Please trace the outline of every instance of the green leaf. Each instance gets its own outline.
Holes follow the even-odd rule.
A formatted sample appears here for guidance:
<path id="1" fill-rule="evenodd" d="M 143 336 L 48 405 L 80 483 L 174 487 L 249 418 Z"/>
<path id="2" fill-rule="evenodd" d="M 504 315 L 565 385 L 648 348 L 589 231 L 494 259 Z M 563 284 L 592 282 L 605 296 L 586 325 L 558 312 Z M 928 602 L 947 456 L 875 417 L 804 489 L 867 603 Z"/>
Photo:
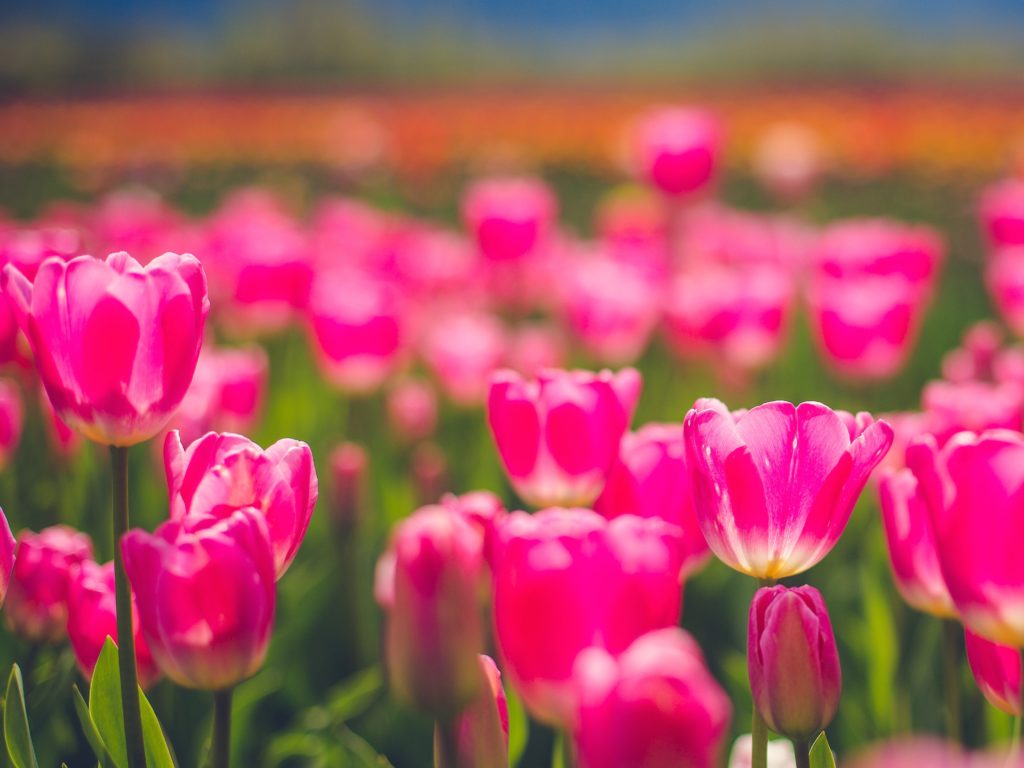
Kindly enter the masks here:
<path id="1" fill-rule="evenodd" d="M 529 736 L 529 719 L 518 696 L 511 689 L 507 689 L 506 694 L 509 722 L 509 766 L 516 766 L 525 751 Z"/>
<path id="2" fill-rule="evenodd" d="M 9 677 L 6 695 L 4 717 L 4 734 L 7 746 L 8 755 L 16 768 L 39 768 L 32 742 L 25 704 L 23 681 L 20 668 L 14 663 Z"/>
<path id="3" fill-rule="evenodd" d="M 383 690 L 384 683 L 380 668 L 375 665 L 353 675 L 329 693 L 328 706 L 332 723 L 340 725 L 362 714 L 371 707 Z"/>
<path id="4" fill-rule="evenodd" d="M 821 732 L 811 747 L 809 754 L 809 762 L 810 768 L 836 768 L 836 766 L 831 748 L 824 732 Z"/>
<path id="5" fill-rule="evenodd" d="M 90 690 L 89 710 L 99 735 L 118 768 L 127 767 L 127 752 L 125 743 L 117 646 L 108 636 L 94 669 Z M 140 689 L 139 694 L 143 736 L 148 768 L 175 768 L 163 730 L 148 700 Z"/>
<path id="6" fill-rule="evenodd" d="M 93 721 L 87 705 L 77 685 L 72 685 L 75 710 L 87 741 L 102 768 L 117 768 L 106 747 Z"/>

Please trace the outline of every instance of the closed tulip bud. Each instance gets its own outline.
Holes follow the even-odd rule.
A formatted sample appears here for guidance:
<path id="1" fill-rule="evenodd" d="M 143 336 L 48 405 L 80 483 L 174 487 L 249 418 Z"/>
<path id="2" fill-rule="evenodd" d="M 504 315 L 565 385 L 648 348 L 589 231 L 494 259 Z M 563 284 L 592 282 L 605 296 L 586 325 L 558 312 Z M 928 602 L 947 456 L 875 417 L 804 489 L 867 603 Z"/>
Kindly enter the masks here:
<path id="1" fill-rule="evenodd" d="M 504 177 L 478 180 L 468 187 L 462 200 L 462 215 L 467 228 L 476 241 L 480 252 L 488 261 L 499 262 L 516 261 L 533 253 L 545 240 L 553 227 L 557 213 L 557 199 L 542 180 L 528 177 Z"/>
<path id="2" fill-rule="evenodd" d="M 992 642 L 966 629 L 965 634 L 965 645 L 968 662 L 976 683 L 989 703 L 1001 710 L 1015 717 L 1021 717 L 1021 700 L 1022 668 L 1020 651 L 1016 648 Z"/>
<path id="3" fill-rule="evenodd" d="M 637 402 L 641 386 L 640 374 L 631 367 L 617 373 L 551 370 L 543 372 L 536 380 L 526 381 L 512 371 L 499 371 L 493 376 L 488 402 L 488 420 L 502 461 L 513 486 L 522 498 L 536 507 L 584 505 L 592 503 L 604 486 L 607 473 L 617 456 L 621 439 L 627 429 Z"/>
<path id="4" fill-rule="evenodd" d="M 167 435 L 164 447 L 164 460 L 170 500 L 171 520 L 200 516 L 227 517 L 238 509 L 255 508 L 265 516 L 272 545 L 277 578 L 282 576 L 296 555 L 307 530 L 318 495 L 318 483 L 310 449 L 305 443 L 290 439 L 279 440 L 265 450 L 241 435 L 210 432 L 184 449 L 177 429 Z"/>
<path id="5" fill-rule="evenodd" d="M 41 378 L 53 406 L 62 419 L 96 442 L 125 447 L 150 439 L 162 429 L 179 406 L 191 382 L 198 357 L 209 306 L 205 274 L 193 255 L 163 254 L 144 267 L 126 253 L 111 254 L 105 261 L 84 255 L 67 262 L 55 257 L 43 262 L 33 283 L 10 264 L 4 269 L 3 284 L 21 326 L 29 340 Z"/>
<path id="6" fill-rule="evenodd" d="M 66 526 L 52 526 L 38 533 L 24 531 L 19 535 L 13 570 L 4 609 L 8 625 L 15 633 L 32 642 L 57 642 L 65 635 L 67 620 L 67 599 L 73 569 L 83 562 L 92 558 L 92 544 L 89 536 Z"/>
<path id="7" fill-rule="evenodd" d="M 118 640 L 116 613 L 114 569 L 112 561 L 102 566 L 88 559 L 77 566 L 71 578 L 67 602 L 68 618 L 67 629 L 71 646 L 83 675 L 90 680 L 107 637 Z M 133 597 L 132 608 L 137 672 L 140 686 L 148 689 L 160 679 L 160 672 L 151 654 L 139 627 L 137 608 Z"/>
<path id="8" fill-rule="evenodd" d="M 0 608 L 4 604 L 14 568 L 16 549 L 17 545 L 5 515 L 0 508 Z"/>
<path id="9" fill-rule="evenodd" d="M 460 515 L 442 507 L 429 505 L 398 524 L 390 546 L 394 556 L 391 595 L 382 596 L 385 604 L 390 601 L 386 625 L 386 654 L 392 689 L 399 699 L 441 721 L 447 721 L 468 706 L 480 689 L 482 680 L 477 658 L 484 646 L 484 633 L 479 598 L 479 584 L 484 573 L 483 538 L 480 532 Z"/>
<path id="10" fill-rule="evenodd" d="M 581 652 L 574 669 L 578 700 L 574 737 L 580 768 L 712 768 L 718 765 L 731 714 L 729 698 L 707 670 L 699 649 L 691 637 L 681 629 L 674 627 L 648 633 L 637 639 L 617 658 L 602 649 L 592 648 Z"/>
<path id="11" fill-rule="evenodd" d="M 644 116 L 634 128 L 632 155 L 632 163 L 637 175 L 667 196 L 676 197 L 690 195 L 710 185 L 718 164 L 722 139 L 721 126 L 711 113 L 698 108 L 668 107 L 657 109 Z"/>
<path id="12" fill-rule="evenodd" d="M 751 606 L 748 635 L 748 670 L 754 704 L 769 727 L 776 732 L 798 742 L 805 742 L 813 738 L 831 722 L 837 711 L 841 690 L 841 672 L 836 644 L 827 610 L 820 593 L 810 585 L 794 588 L 776 587 L 758 589 Z"/>
<path id="13" fill-rule="evenodd" d="M 339 535 L 346 535 L 358 526 L 365 511 L 365 490 L 368 460 L 367 453 L 361 445 L 351 442 L 343 442 L 332 451 L 329 461 L 333 483 L 330 511 L 332 524 Z"/>
<path id="14" fill-rule="evenodd" d="M 210 516 L 188 517 L 163 523 L 152 535 L 140 530 L 129 531 L 121 541 L 126 571 L 137 601 L 141 629 L 155 661 L 164 674 L 179 685 L 202 690 L 219 690 L 231 687 L 254 674 L 263 663 L 270 638 L 276 603 L 274 557 L 263 515 L 253 508 L 244 508 L 221 520 Z"/>
<path id="15" fill-rule="evenodd" d="M 509 725 L 507 701 L 501 682 L 501 675 L 494 661 L 486 655 L 479 655 L 478 660 L 484 682 L 475 698 L 463 712 L 459 714 L 449 727 L 455 739 L 456 754 L 447 754 L 440 723 L 435 733 L 435 768 L 507 768 L 509 763 L 508 754 Z"/>
<path id="16" fill-rule="evenodd" d="M 766 403 L 741 413 L 730 413 L 720 401 L 699 400 L 685 418 L 684 431 L 697 516 L 708 544 L 717 557 L 732 568 L 757 578 L 778 579 L 797 574 L 818 563 L 835 546 L 872 471 L 886 453 L 893 439 L 892 429 L 883 421 L 875 422 L 866 412 L 856 416 L 810 401 L 796 405 L 781 401 Z"/>
<path id="17" fill-rule="evenodd" d="M 437 421 L 437 397 L 433 388 L 425 381 L 415 378 L 409 378 L 397 383 L 388 393 L 387 406 L 389 421 L 393 431 L 402 441 L 411 442 L 430 436 L 434 431 Z"/>

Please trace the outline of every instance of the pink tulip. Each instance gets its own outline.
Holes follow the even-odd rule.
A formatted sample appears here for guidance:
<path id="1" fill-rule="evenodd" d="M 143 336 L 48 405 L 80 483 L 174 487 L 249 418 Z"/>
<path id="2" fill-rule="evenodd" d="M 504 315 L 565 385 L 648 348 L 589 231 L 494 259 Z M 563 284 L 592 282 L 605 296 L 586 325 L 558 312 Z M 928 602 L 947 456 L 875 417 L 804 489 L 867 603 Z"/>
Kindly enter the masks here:
<path id="1" fill-rule="evenodd" d="M 595 228 L 598 234 L 602 248 L 616 261 L 631 266 L 645 276 L 656 280 L 663 279 L 668 268 L 669 253 L 668 230 L 668 220 L 664 206 L 657 196 L 643 187 L 628 184 L 605 195 L 596 214 Z"/>
<path id="2" fill-rule="evenodd" d="M 684 427 L 697 516 L 708 544 L 717 557 L 734 569 L 760 579 L 779 579 L 803 572 L 820 561 L 835 545 L 869 476 L 891 445 L 893 434 L 886 422 L 874 422 L 866 412 L 853 416 L 812 401 L 794 405 L 780 401 L 763 404 L 743 413 L 732 414 L 718 400 L 699 400 L 686 417 Z"/>
<path id="3" fill-rule="evenodd" d="M 274 560 L 264 518 L 255 510 L 245 507 L 221 519 L 210 517 L 189 517 L 165 522 L 152 534 L 139 530 L 128 531 L 121 543 L 127 574 L 137 600 L 141 630 L 160 670 L 175 683 L 190 688 L 217 690 L 231 687 L 257 672 L 266 656 L 275 610 L 275 579 Z"/>
<path id="4" fill-rule="evenodd" d="M 893 431 L 893 441 L 890 449 L 882 459 L 874 476 L 879 477 L 886 471 L 893 471 L 901 469 L 906 466 L 905 459 L 906 447 L 912 439 L 928 431 L 930 421 L 927 414 L 914 411 L 902 411 L 880 414 L 879 418 L 889 424 Z"/>
<path id="5" fill-rule="evenodd" d="M 336 530 L 343 535 L 349 533 L 357 527 L 364 516 L 366 511 L 365 490 L 369 460 L 366 451 L 361 445 L 351 442 L 340 443 L 332 452 L 329 461 L 333 483 L 333 491 L 330 509 L 332 522 Z"/>
<path id="6" fill-rule="evenodd" d="M 940 446 L 961 430 L 979 432 L 989 429 L 1002 428 L 1020 431 L 1022 424 L 1022 409 L 1024 405 L 1024 387 L 1018 384 L 992 384 L 974 381 L 958 384 L 942 381 L 932 381 L 925 386 L 922 393 L 922 405 L 927 417 L 928 432 L 934 434 Z"/>
<path id="7" fill-rule="evenodd" d="M 395 384 L 388 393 L 387 404 L 388 415 L 391 428 L 398 437 L 405 442 L 412 442 L 429 436 L 435 431 L 437 420 L 437 397 L 435 391 L 426 381 L 416 378 L 407 378 Z"/>
<path id="8" fill-rule="evenodd" d="M 265 450 L 243 436 L 227 433 L 208 433 L 185 449 L 176 430 L 168 434 L 164 447 L 164 460 L 170 500 L 170 516 L 172 520 L 208 516 L 225 519 L 239 509 L 254 508 L 264 516 L 272 548 L 276 575 L 279 579 L 291 564 L 305 535 L 318 495 L 318 483 L 310 449 L 304 442 L 288 439 L 279 440 Z"/>
<path id="9" fill-rule="evenodd" d="M 901 278 L 921 291 L 928 293 L 936 278 L 944 255 L 943 245 L 938 232 L 929 227 L 913 226 L 894 220 L 878 218 L 874 219 L 853 219 L 837 222 L 823 230 L 815 248 L 814 259 L 819 276 L 843 280 L 872 277 Z"/>
<path id="10" fill-rule="evenodd" d="M 92 543 L 88 536 L 69 527 L 57 525 L 47 528 L 40 532 L 22 531 L 19 536 L 4 609 L 9 627 L 18 635 L 32 642 L 50 643 L 59 641 L 66 633 L 68 590 L 73 569 L 82 562 L 92 558 Z"/>
<path id="11" fill-rule="evenodd" d="M 637 175 L 667 196 L 676 197 L 692 194 L 709 186 L 718 165 L 722 141 L 722 131 L 717 119 L 710 113 L 699 108 L 665 107 L 651 111 L 640 119 L 634 128 L 632 162 Z"/>
<path id="12" fill-rule="evenodd" d="M 785 339 L 794 300 L 794 284 L 788 268 L 763 264 L 758 266 L 734 267 L 706 265 L 678 273 L 669 285 L 665 305 L 665 325 L 668 339 L 673 348 L 685 357 L 712 356 L 731 368 L 750 370 L 763 367 L 776 357 Z"/>
<path id="13" fill-rule="evenodd" d="M 605 256 L 593 258 L 581 258 L 573 262 L 565 291 L 564 309 L 569 325 L 587 351 L 603 364 L 620 365 L 635 361 L 644 350 L 660 317 L 661 294 L 657 286 L 633 267 Z"/>
<path id="14" fill-rule="evenodd" d="M 823 277 L 812 282 L 809 295 L 810 318 L 816 341 L 830 366 L 843 376 L 864 380 L 886 379 L 896 374 L 904 364 L 915 342 L 924 310 L 924 296 L 918 286 L 901 277 L 881 277 L 870 276 L 847 278 Z"/>
<path id="15" fill-rule="evenodd" d="M 480 405 L 485 401 L 491 376 L 504 362 L 507 350 L 507 336 L 504 326 L 496 316 L 482 313 L 444 314 L 434 320 L 424 338 L 421 350 L 422 356 L 448 396 L 458 405 L 467 406 Z"/>
<path id="16" fill-rule="evenodd" d="M 1014 179 L 1005 179 L 990 186 L 984 191 L 980 199 L 978 210 L 982 226 L 991 246 L 998 248 L 1024 245 L 1024 180 Z"/>
<path id="17" fill-rule="evenodd" d="M 999 356 L 1004 334 L 1001 328 L 995 321 L 983 320 L 972 325 L 963 334 L 961 346 L 947 353 L 942 359 L 942 374 L 944 379 L 955 384 L 962 384 L 971 381 L 984 381 L 992 379 L 995 375 L 996 362 Z"/>
<path id="18" fill-rule="evenodd" d="M 605 487 L 593 506 L 594 510 L 610 520 L 623 515 L 661 518 L 678 527 L 682 534 L 681 545 L 684 551 L 683 578 L 698 570 L 707 562 L 710 553 L 696 515 L 686 463 L 682 424 L 647 424 L 635 432 L 626 434 L 621 442 L 619 457 L 610 469 Z"/>
<path id="19" fill-rule="evenodd" d="M 482 255 L 490 261 L 499 262 L 515 261 L 532 254 L 543 242 L 553 228 L 557 214 L 557 201 L 549 188 L 541 180 L 528 177 L 501 177 L 477 180 L 465 190 L 462 203 L 462 215 L 467 228 L 476 241 Z"/>
<path id="20" fill-rule="evenodd" d="M 507 356 L 508 367 L 528 378 L 536 378 L 544 369 L 564 367 L 567 357 L 565 337 L 555 326 L 539 324 L 524 324 L 511 331 Z"/>
<path id="21" fill-rule="evenodd" d="M 457 755 L 445 755 L 440 746 L 440 733 L 435 733 L 435 765 L 439 768 L 473 768 L 477 766 L 489 768 L 507 768 L 509 761 L 508 751 L 509 725 L 507 701 L 501 682 L 501 675 L 494 661 L 486 655 L 479 655 L 478 661 L 484 683 L 476 697 L 463 712 L 458 715 L 452 726 L 455 732 Z"/>
<path id="22" fill-rule="evenodd" d="M 69 640 L 80 668 L 84 676 L 91 679 L 93 670 L 108 636 L 117 642 L 117 630 L 115 596 L 114 569 L 112 562 L 101 566 L 90 560 L 85 560 L 75 568 L 70 580 L 67 603 L 67 628 Z M 136 661 L 139 683 L 144 688 L 148 689 L 160 679 L 160 672 L 151 654 L 139 627 L 138 611 L 133 598 L 133 619 Z"/>
<path id="23" fill-rule="evenodd" d="M 33 349 L 36 364 L 51 402 L 62 419 L 95 441 L 120 446 L 134 445 L 157 434 L 181 403 L 195 370 L 209 305 L 203 268 L 192 255 L 163 254 L 144 267 L 125 253 L 115 253 L 103 261 L 85 255 L 66 263 L 55 257 L 43 263 L 33 284 L 9 264 L 4 271 L 4 287 Z"/>
<path id="24" fill-rule="evenodd" d="M 819 138 L 809 127 L 797 122 L 779 122 L 770 126 L 761 133 L 754 150 L 753 163 L 753 172 L 764 187 L 777 197 L 785 201 L 797 200 L 806 196 L 817 183 L 823 173 L 824 157 Z"/>
<path id="25" fill-rule="evenodd" d="M 3 606 L 11 581 L 15 564 L 16 541 L 12 533 L 5 515 L 0 508 L 0 607 Z"/>
<path id="26" fill-rule="evenodd" d="M 955 606 L 965 626 L 973 632 L 998 643 L 1019 648 L 1024 646 L 1024 562 L 1008 544 L 1024 537 L 1024 517 L 1020 502 L 1024 495 L 1024 436 L 1016 432 L 994 430 L 977 435 L 962 433 L 952 438 L 940 452 L 933 441 L 926 438 L 911 444 L 907 451 L 907 463 L 918 479 L 920 490 L 929 507 L 942 574 Z"/>
<path id="27" fill-rule="evenodd" d="M 533 506 L 589 504 L 598 496 L 605 482 L 607 473 L 618 454 L 620 440 L 627 429 L 639 397 L 641 378 L 637 370 L 626 368 L 617 373 L 549 370 L 541 373 L 536 380 L 526 381 L 512 371 L 499 371 L 493 376 L 488 401 L 488 420 L 503 464 L 517 493 Z"/>
<path id="28" fill-rule="evenodd" d="M 148 261 L 167 250 L 176 232 L 181 226 L 180 215 L 155 193 L 141 188 L 118 190 L 101 198 L 94 208 L 91 217 L 91 229 L 103 252 L 127 251 L 135 254 L 141 261 Z"/>
<path id="29" fill-rule="evenodd" d="M 308 314 L 310 332 L 323 372 L 333 385 L 343 390 L 360 393 L 374 391 L 400 366 L 405 346 L 405 323 L 398 297 L 388 285 L 367 275 L 353 272 L 330 271 L 317 276 L 309 299 Z"/>
<path id="30" fill-rule="evenodd" d="M 718 765 L 731 715 L 731 705 L 725 693 L 706 668 L 700 649 L 691 637 L 680 628 L 672 627 L 651 632 L 639 637 L 617 658 L 600 648 L 587 649 L 580 654 L 573 669 L 580 703 L 573 733 L 580 768 L 713 768 Z"/>
<path id="31" fill-rule="evenodd" d="M 22 409 L 21 400 L 18 388 L 13 382 L 6 380 L 0 380 L 0 469 L 6 468 L 17 449 L 20 441 L 22 429 Z"/>
<path id="32" fill-rule="evenodd" d="M 770 729 L 795 741 L 808 742 L 831 722 L 837 710 L 841 691 L 841 673 L 836 643 L 827 609 L 819 592 L 811 586 L 792 588 L 777 586 L 758 590 L 751 605 L 748 627 L 748 669 L 752 694 L 755 705 Z"/>
<path id="33" fill-rule="evenodd" d="M 1021 696 L 1022 668 L 1020 651 L 1016 648 L 998 644 L 965 630 L 965 645 L 968 662 L 977 685 L 989 703 L 1001 710 L 1016 717 L 1021 716 Z"/>
<path id="34" fill-rule="evenodd" d="M 531 515 L 521 512 L 512 513 L 497 525 L 491 555 L 494 586 L 494 619 L 497 642 L 505 668 L 531 714 L 546 723 L 568 725 L 573 709 L 572 668 L 578 654 L 589 646 L 599 646 L 617 656 L 636 639 L 648 631 L 678 624 L 681 599 L 680 571 L 683 559 L 679 529 L 661 520 L 624 516 L 608 521 L 588 509 L 550 509 Z"/>
<path id="35" fill-rule="evenodd" d="M 389 675 L 392 688 L 399 699 L 442 721 L 449 719 L 471 704 L 483 683 L 477 659 L 484 647 L 483 627 L 479 595 L 484 576 L 483 536 L 461 516 L 440 506 L 430 506 L 419 510 L 395 527 L 391 547 L 394 556 L 392 602 L 388 610 L 385 641 Z"/>
<path id="36" fill-rule="evenodd" d="M 1001 250 L 994 254 L 986 267 L 985 280 L 989 293 L 1003 320 L 1017 336 L 1024 336 L 1024 245 Z"/>
<path id="37" fill-rule="evenodd" d="M 693 267 L 710 264 L 739 268 L 758 266 L 776 267 L 791 275 L 801 268 L 809 255 L 814 238 L 806 226 L 791 218 L 754 213 L 735 209 L 716 203 L 704 203 L 687 210 L 681 220 L 677 258 L 682 266 Z"/>
<path id="38" fill-rule="evenodd" d="M 66 424 L 57 413 L 49 399 L 44 387 L 40 387 L 38 402 L 45 424 L 51 447 L 60 458 L 67 459 L 77 453 L 82 443 L 82 438 L 80 434 Z"/>
<path id="39" fill-rule="evenodd" d="M 956 611 L 943 578 L 937 554 L 928 504 L 919 489 L 918 480 L 910 469 L 905 468 L 882 476 L 879 486 L 882 522 L 896 586 L 906 602 L 916 609 L 943 618 L 956 618 Z"/>
<path id="40" fill-rule="evenodd" d="M 855 760 L 849 763 L 851 768 L 941 768 L 1024 768 L 1024 760 L 1019 755 L 1007 754 L 1005 748 L 991 753 L 965 753 L 959 745 L 936 739 L 919 737 L 884 744 L 875 747 L 862 754 Z"/>

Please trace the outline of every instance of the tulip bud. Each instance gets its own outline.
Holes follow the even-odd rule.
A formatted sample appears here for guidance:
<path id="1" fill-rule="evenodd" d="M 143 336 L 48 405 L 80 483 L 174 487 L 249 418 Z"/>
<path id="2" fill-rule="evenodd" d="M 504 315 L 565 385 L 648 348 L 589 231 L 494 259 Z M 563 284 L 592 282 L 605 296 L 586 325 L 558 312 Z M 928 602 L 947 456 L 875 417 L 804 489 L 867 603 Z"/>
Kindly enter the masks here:
<path id="1" fill-rule="evenodd" d="M 496 177 L 477 180 L 466 189 L 462 203 L 462 215 L 467 228 L 476 241 L 480 252 L 488 261 L 505 262 L 520 260 L 534 252 L 552 230 L 557 213 L 557 199 L 542 180 L 529 177 Z"/>
<path id="2" fill-rule="evenodd" d="M 437 398 L 433 388 L 425 381 L 414 378 L 407 378 L 396 384 L 389 392 L 387 402 L 389 420 L 394 433 L 403 441 L 412 442 L 426 437 L 433 433 L 437 422 Z"/>
<path id="3" fill-rule="evenodd" d="M 330 456 L 330 464 L 333 483 L 333 495 L 330 510 L 332 524 L 339 535 L 346 535 L 358 526 L 363 516 L 365 504 L 365 483 L 368 460 L 367 453 L 361 445 L 351 442 L 344 442 L 336 447 Z"/>
<path id="4" fill-rule="evenodd" d="M 0 468 L 6 467 L 17 448 L 20 440 L 22 428 L 22 414 L 21 399 L 16 386 L 12 381 L 0 380 Z"/>
<path id="5" fill-rule="evenodd" d="M 478 659 L 482 675 L 485 682 L 478 694 L 465 710 L 455 719 L 450 727 L 455 737 L 457 754 L 451 755 L 445 753 L 440 729 L 445 726 L 439 724 L 435 732 L 435 767 L 440 768 L 507 768 L 509 728 L 507 701 L 501 682 L 501 675 L 494 661 L 486 655 L 480 655 Z"/>
<path id="6" fill-rule="evenodd" d="M 750 610 L 748 637 L 748 670 L 754 703 L 764 720 L 772 730 L 793 740 L 802 742 L 811 739 L 831 722 L 837 710 L 841 689 L 841 674 L 836 644 L 827 610 L 819 592 L 811 586 L 789 588 L 778 586 L 760 589 L 755 595 Z"/>
<path id="7" fill-rule="evenodd" d="M 392 605 L 387 618 L 386 652 L 392 686 L 398 698 L 441 721 L 447 721 L 470 703 L 477 694 L 482 680 L 476 656 L 483 650 L 483 625 L 478 596 L 480 580 L 484 571 L 482 534 L 460 515 L 442 507 L 430 506 L 421 509 L 398 525 L 393 538 L 394 565 Z"/>
<path id="8" fill-rule="evenodd" d="M 700 108 L 688 107 L 661 107 L 642 117 L 634 129 L 632 153 L 632 161 L 636 174 L 668 197 L 678 197 L 692 195 L 708 186 L 712 180 L 718 163 L 722 141 L 722 131 L 715 116 Z"/>
<path id="9" fill-rule="evenodd" d="M 985 697 L 993 706 L 1015 717 L 1021 717 L 1021 698 L 1022 668 L 1020 651 L 1016 648 L 996 643 L 966 630 L 965 635 L 965 645 L 967 658 L 974 678 Z"/>
<path id="10" fill-rule="evenodd" d="M 14 632 L 32 642 L 55 642 L 61 639 L 66 630 L 68 589 L 73 568 L 84 561 L 92 558 L 92 543 L 88 536 L 69 527 L 60 525 L 50 527 L 38 533 L 24 531 L 19 535 L 13 571 L 4 608 L 8 625 Z"/>
<path id="11" fill-rule="evenodd" d="M 15 562 L 16 542 L 12 533 L 5 515 L 0 508 L 0 607 L 3 606 L 10 583 Z"/>

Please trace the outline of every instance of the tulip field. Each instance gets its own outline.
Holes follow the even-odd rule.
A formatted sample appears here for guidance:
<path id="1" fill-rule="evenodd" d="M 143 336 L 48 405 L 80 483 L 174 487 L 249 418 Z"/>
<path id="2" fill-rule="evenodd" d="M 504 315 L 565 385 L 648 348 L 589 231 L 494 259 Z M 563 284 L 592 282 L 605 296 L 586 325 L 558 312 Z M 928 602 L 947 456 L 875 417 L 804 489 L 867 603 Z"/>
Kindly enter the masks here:
<path id="1" fill-rule="evenodd" d="M 466 768 L 976 768 L 1020 766 L 1024 617 L 1024 245 L 1024 113 L 1011 93 L 793 91 L 770 98 L 726 91 L 678 97 L 520 95 L 358 95 L 342 106 L 314 97 L 128 99 L 0 105 L 0 686 L 4 766 L 182 766 Z M 183 109 L 209 118 L 180 127 Z"/>

